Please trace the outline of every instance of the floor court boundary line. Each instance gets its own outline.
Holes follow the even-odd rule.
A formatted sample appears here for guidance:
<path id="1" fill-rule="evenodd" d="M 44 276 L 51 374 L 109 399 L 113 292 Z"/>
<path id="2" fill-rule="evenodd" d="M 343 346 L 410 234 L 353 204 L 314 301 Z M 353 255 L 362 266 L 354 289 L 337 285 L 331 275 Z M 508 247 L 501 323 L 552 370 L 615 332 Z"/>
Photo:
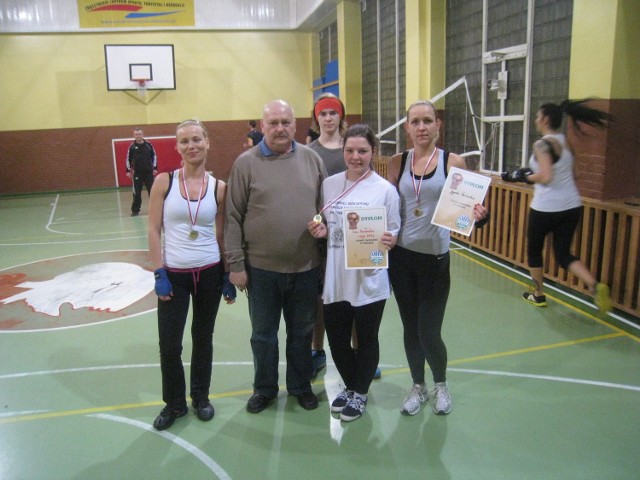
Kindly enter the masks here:
<path id="1" fill-rule="evenodd" d="M 107 242 L 130 240 L 132 240 L 146 237 L 146 235 L 138 235 L 136 236 L 109 238 L 80 240 L 51 241 L 20 243 L 0 243 L 0 247 L 23 247 L 27 246 L 50 245 L 66 245 L 88 243 Z M 85 235 L 82 233 L 73 233 L 73 235 Z M 102 233 L 99 235 L 107 235 L 111 233 Z M 63 232 L 54 232 L 63 234 Z M 14 268 L 13 266 L 8 268 Z"/>
<path id="2" fill-rule="evenodd" d="M 448 361 L 448 365 L 453 365 L 518 355 L 557 348 L 572 346 L 584 343 L 593 342 L 623 337 L 623 333 L 616 332 L 608 334 L 551 344 L 534 346 L 513 350 Z M 58 374 L 79 373 L 98 371 L 123 370 L 141 368 L 160 368 L 160 363 L 145 363 L 141 364 L 109 365 L 90 367 L 80 367 L 67 369 L 45 370 L 33 372 L 25 372 L 0 375 L 0 380 L 8 380 L 18 378 L 24 378 L 32 376 L 45 376 Z M 253 361 L 241 361 L 229 362 L 212 362 L 212 366 L 254 366 Z M 406 365 L 398 366 L 385 365 L 386 367 L 408 369 Z M 278 366 L 286 366 L 286 361 L 280 361 Z M 190 362 L 183 362 L 184 367 L 191 366 Z"/>
<path id="3" fill-rule="evenodd" d="M 54 224 L 53 219 L 55 215 L 60 198 L 60 194 L 56 194 L 55 200 L 51 206 L 52 207 L 48 221 L 45 227 L 46 230 L 53 233 L 68 235 L 81 235 L 81 233 L 73 232 L 63 232 L 55 230 L 50 227 Z"/>
<path id="4" fill-rule="evenodd" d="M 576 378 L 493 370 L 455 368 L 447 368 L 450 372 L 484 375 L 499 376 L 558 382 L 586 386 L 640 392 L 640 386 Z M 98 407 L 66 411 L 54 411 L 38 414 L 29 414 L 21 417 L 19 412 L 13 416 L 6 418 L 0 418 L 0 425 L 14 423 L 82 415 L 96 415 L 104 412 L 125 410 L 165 405 L 162 400 Z M 253 389 L 245 389 L 209 395 L 212 400 L 246 395 L 253 393 Z M 387 371 L 388 376 L 394 373 L 402 373 L 409 370 L 408 367 L 393 372 Z M 321 379 L 313 384 L 324 383 Z"/>
<path id="5" fill-rule="evenodd" d="M 52 204 L 49 205 L 52 207 L 51 210 L 47 224 L 45 225 L 45 229 L 49 231 L 53 231 L 49 228 L 53 222 L 53 218 L 54 218 L 58 203 L 60 198 L 60 194 L 56 194 L 56 196 Z M 56 233 L 58 232 L 53 232 Z"/>
<path id="6" fill-rule="evenodd" d="M 453 249 L 457 254 L 462 255 L 471 260 L 475 261 L 479 264 L 504 277 L 515 281 L 514 278 L 504 273 L 489 267 L 481 262 L 462 254 L 458 250 L 466 251 L 485 260 L 501 267 L 524 278 L 529 279 L 528 275 L 506 264 L 496 260 L 480 252 L 474 250 L 465 245 L 456 244 L 458 248 Z M 592 309 L 594 309 L 593 305 L 585 300 L 561 289 L 545 282 L 544 285 L 546 289 L 552 290 Z M 557 297 L 549 295 L 554 301 L 574 310 L 586 315 L 599 322 L 603 323 L 612 328 L 617 328 L 615 326 L 603 321 L 591 313 L 577 308 L 563 301 Z M 634 323 L 620 316 L 613 312 L 609 312 L 607 315 L 639 331 L 640 331 L 640 325 Z M 516 282 L 518 283 L 526 286 L 526 282 Z"/>
<path id="7" fill-rule="evenodd" d="M 65 330 L 93 327 L 126 320 L 148 314 L 157 310 L 156 306 L 151 309 L 120 317 L 76 325 L 70 325 L 52 328 L 48 328 L 24 330 L 0 330 L 0 336 L 5 334 L 9 335 L 24 334 L 51 332 L 59 332 Z"/>
<path id="8" fill-rule="evenodd" d="M 3 268 L 0 268 L 0 272 L 14 268 L 18 268 L 46 261 L 72 257 L 93 255 L 100 254 L 110 253 L 133 252 L 148 252 L 148 249 L 133 248 L 129 249 L 121 249 L 82 253 L 76 253 L 45 258 Z"/>
<path id="9" fill-rule="evenodd" d="M 497 376 L 501 376 L 523 378 L 541 380 L 547 380 L 551 381 L 575 384 L 601 387 L 627 390 L 631 391 L 640 392 L 640 386 L 635 386 L 631 385 L 580 379 L 576 378 L 564 377 L 513 372 L 489 370 L 452 368 L 448 371 L 453 371 L 461 373 L 482 374 Z"/>
<path id="10" fill-rule="evenodd" d="M 182 448 L 200 461 L 213 473 L 221 480 L 231 480 L 231 478 L 223 468 L 209 456 L 200 449 L 194 445 L 174 434 L 166 431 L 157 431 L 151 426 L 139 421 L 117 416 L 105 414 L 90 414 L 89 417 L 97 418 L 125 424 L 157 435 L 168 440 L 174 444 Z"/>

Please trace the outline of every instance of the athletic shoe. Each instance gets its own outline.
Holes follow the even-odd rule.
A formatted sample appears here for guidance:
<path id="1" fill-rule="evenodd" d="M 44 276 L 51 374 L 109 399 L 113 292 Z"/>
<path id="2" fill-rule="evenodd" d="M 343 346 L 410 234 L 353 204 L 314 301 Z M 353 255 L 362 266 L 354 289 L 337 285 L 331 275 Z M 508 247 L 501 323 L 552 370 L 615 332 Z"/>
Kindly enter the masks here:
<path id="1" fill-rule="evenodd" d="M 597 283 L 595 288 L 594 303 L 598 308 L 600 312 L 604 314 L 612 310 L 612 304 L 610 296 L 610 291 L 608 286 L 602 283 Z"/>
<path id="2" fill-rule="evenodd" d="M 523 293 L 522 297 L 524 301 L 535 306 L 540 307 L 547 307 L 546 299 L 545 295 L 537 296 L 535 295 L 535 291 L 531 290 L 528 292 Z"/>
<path id="3" fill-rule="evenodd" d="M 376 379 L 376 380 L 381 378 L 381 371 L 379 367 L 377 367 L 375 371 L 374 376 L 373 378 Z"/>
<path id="4" fill-rule="evenodd" d="M 153 423 L 153 427 L 157 430 L 161 431 L 169 428 L 172 426 L 176 419 L 184 416 L 188 413 L 188 409 L 186 405 L 182 408 L 172 408 L 168 406 L 165 406 L 160 413 L 156 418 Z"/>
<path id="5" fill-rule="evenodd" d="M 259 393 L 254 393 L 250 398 L 247 403 L 247 411 L 250 413 L 258 413 L 262 411 L 270 404 L 274 397 L 268 397 Z"/>
<path id="6" fill-rule="evenodd" d="M 367 397 L 354 392 L 353 396 L 341 412 L 340 415 L 340 419 L 347 422 L 352 421 L 362 416 L 365 410 L 367 402 Z"/>
<path id="7" fill-rule="evenodd" d="M 446 415 L 451 411 L 452 407 L 452 399 L 448 390 L 447 382 L 441 382 L 434 385 L 432 400 L 432 409 L 434 413 L 441 415 Z"/>
<path id="8" fill-rule="evenodd" d="M 401 413 L 412 416 L 418 413 L 420 409 L 422 404 L 428 400 L 428 392 L 426 384 L 414 384 L 406 398 L 403 401 L 401 409 Z"/>
<path id="9" fill-rule="evenodd" d="M 193 401 L 192 404 L 195 410 L 196 415 L 199 419 L 203 421 L 207 421 L 211 420 L 214 416 L 214 409 L 209 400 L 210 399 L 204 398 L 206 399 L 201 399 L 197 401 Z"/>
<path id="10" fill-rule="evenodd" d="M 313 371 L 312 376 L 315 377 L 321 369 L 322 370 L 326 365 L 326 355 L 324 350 L 312 350 L 312 355 Z"/>
<path id="11" fill-rule="evenodd" d="M 306 391 L 308 392 L 304 392 L 294 395 L 297 399 L 299 405 L 306 410 L 315 410 L 318 406 L 318 399 L 316 395 L 310 391 Z"/>
<path id="12" fill-rule="evenodd" d="M 338 413 L 342 412 L 351 399 L 353 398 L 354 392 L 349 390 L 343 389 L 335 398 L 331 405 L 331 412 Z"/>

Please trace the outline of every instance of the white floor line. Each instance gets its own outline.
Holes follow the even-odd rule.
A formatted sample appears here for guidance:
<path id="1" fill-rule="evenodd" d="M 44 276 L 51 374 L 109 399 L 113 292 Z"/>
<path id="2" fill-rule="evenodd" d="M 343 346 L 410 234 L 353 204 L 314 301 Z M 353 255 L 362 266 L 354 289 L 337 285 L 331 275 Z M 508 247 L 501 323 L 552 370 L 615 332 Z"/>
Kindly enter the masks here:
<path id="1" fill-rule="evenodd" d="M 594 386 L 627 390 L 640 392 L 640 386 L 636 386 L 630 385 L 579 379 L 573 378 L 521 373 L 487 370 L 454 368 L 448 368 L 447 371 L 455 372 L 491 375 L 513 377 L 534 379 L 568 383 Z"/>
<path id="2" fill-rule="evenodd" d="M 49 412 L 49 410 L 27 410 L 29 411 L 24 411 L 5 413 L 0 414 L 0 418 L 8 418 L 18 416 L 30 415 Z"/>
<path id="3" fill-rule="evenodd" d="M 172 442 L 194 456 L 199 460 L 212 472 L 221 480 L 231 480 L 231 478 L 221 466 L 201 450 L 194 445 L 177 436 L 166 431 L 157 431 L 152 426 L 136 420 L 107 414 L 90 414 L 89 417 L 94 417 L 121 423 L 135 427 L 160 436 Z"/>
<path id="4" fill-rule="evenodd" d="M 486 260 L 492 263 L 508 270 L 524 278 L 529 279 L 529 275 L 492 258 L 482 253 L 465 246 L 455 243 L 456 247 L 455 250 L 465 250 Z M 592 309 L 596 309 L 593 304 L 568 292 L 544 282 L 545 289 L 549 289 L 557 292 L 589 307 Z M 607 315 L 635 329 L 640 331 L 640 325 L 634 323 L 610 311 Z"/>
<path id="5" fill-rule="evenodd" d="M 574 378 L 560 377 L 532 374 L 507 372 L 490 370 L 471 369 L 448 367 L 448 371 L 454 372 L 471 373 L 528 378 L 556 381 L 579 384 L 583 384 L 629 390 L 640 391 L 640 386 L 613 383 L 578 379 Z M 97 371 L 107 371 L 124 369 L 147 368 L 159 368 L 160 364 L 131 364 L 129 365 L 116 365 L 93 367 L 51 370 L 0 375 L 0 380 L 5 380 L 17 378 L 22 378 L 34 376 L 47 376 L 57 374 L 64 374 Z M 213 366 L 243 366 L 241 367 L 253 366 L 253 361 L 244 361 L 242 362 L 213 362 Z M 408 368 L 407 365 L 395 365 L 379 364 L 382 369 Z M 279 362 L 279 366 L 284 366 L 287 362 Z M 334 364 L 328 362 L 326 365 L 334 367 Z M 185 362 L 184 366 L 190 366 L 190 362 Z"/>
<path id="6" fill-rule="evenodd" d="M 52 207 L 48 221 L 45 227 L 47 230 L 52 231 L 49 226 L 52 225 L 55 214 L 60 196 L 61 195 L 57 194 L 54 201 L 51 205 Z"/>

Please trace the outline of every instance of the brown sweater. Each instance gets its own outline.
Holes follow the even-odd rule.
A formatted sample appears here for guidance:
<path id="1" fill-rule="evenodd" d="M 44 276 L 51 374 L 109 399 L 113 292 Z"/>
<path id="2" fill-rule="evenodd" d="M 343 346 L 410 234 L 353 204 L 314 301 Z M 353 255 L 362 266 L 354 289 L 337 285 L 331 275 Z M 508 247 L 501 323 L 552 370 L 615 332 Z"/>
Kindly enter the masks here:
<path id="1" fill-rule="evenodd" d="M 265 156 L 258 145 L 242 153 L 235 161 L 229 177 L 226 200 L 225 242 L 226 256 L 231 272 L 244 271 L 246 263 L 256 268 L 282 273 L 305 272 L 320 265 L 318 241 L 311 236 L 307 229 L 307 224 L 321 209 L 321 184 L 326 175 L 326 169 L 320 157 L 308 147 L 295 143 L 295 150 L 286 154 Z"/>

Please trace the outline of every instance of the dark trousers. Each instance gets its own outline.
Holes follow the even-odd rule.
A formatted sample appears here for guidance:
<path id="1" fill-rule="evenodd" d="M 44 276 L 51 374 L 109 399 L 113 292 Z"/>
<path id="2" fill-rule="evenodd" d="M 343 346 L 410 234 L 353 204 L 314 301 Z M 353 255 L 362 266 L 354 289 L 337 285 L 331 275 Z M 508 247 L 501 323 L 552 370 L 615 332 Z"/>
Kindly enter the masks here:
<path id="1" fill-rule="evenodd" d="M 530 208 L 527 235 L 527 250 L 528 266 L 532 268 L 541 268 L 543 264 L 543 249 L 545 237 L 551 232 L 553 243 L 553 248 L 556 261 L 563 268 L 567 269 L 571 263 L 579 259 L 570 253 L 571 243 L 582 214 L 582 206 L 569 210 L 557 212 L 541 212 Z"/>
<path id="2" fill-rule="evenodd" d="M 153 184 L 154 178 L 152 171 L 142 171 L 134 170 L 133 181 L 133 199 L 131 209 L 132 213 L 139 213 L 141 208 L 142 200 L 142 189 L 144 185 L 149 195 Z"/>
<path id="3" fill-rule="evenodd" d="M 278 390 L 279 342 L 278 333 L 281 317 L 284 317 L 286 332 L 286 384 L 288 392 L 293 395 L 311 391 L 312 360 L 311 353 L 311 340 L 317 305 L 319 274 L 319 268 L 299 273 L 281 273 L 248 267 L 249 279 L 248 287 L 249 301 L 249 310 L 252 327 L 251 344 L 254 362 L 254 391 L 268 397 L 276 397 Z"/>
<path id="4" fill-rule="evenodd" d="M 324 305 L 323 312 L 325 327 L 331 350 L 332 357 L 339 372 L 345 384 L 346 390 L 352 390 L 360 394 L 367 394 L 379 362 L 379 347 L 378 334 L 386 300 L 382 300 L 370 304 L 354 307 L 348 302 L 337 302 Z M 351 345 L 351 339 L 352 327 L 355 322 L 358 345 L 358 351 L 354 350 Z"/>
<path id="5" fill-rule="evenodd" d="M 173 298 L 169 301 L 158 300 L 158 323 L 163 399 L 167 405 L 176 408 L 183 408 L 186 404 L 186 386 L 184 369 L 181 356 L 183 348 L 183 337 L 191 299 L 193 303 L 191 332 L 192 346 L 190 377 L 190 395 L 193 400 L 208 398 L 211 381 L 214 325 L 220 302 L 223 270 L 222 262 L 215 265 L 197 272 L 168 272 L 168 276 L 173 288 Z"/>
<path id="6" fill-rule="evenodd" d="M 440 255 L 431 255 L 418 253 L 396 246 L 390 253 L 389 274 L 403 324 L 405 351 L 414 383 L 425 383 L 425 358 L 432 371 L 434 382 L 446 382 L 447 352 L 441 333 L 445 311 L 450 289 L 450 252 Z"/>

